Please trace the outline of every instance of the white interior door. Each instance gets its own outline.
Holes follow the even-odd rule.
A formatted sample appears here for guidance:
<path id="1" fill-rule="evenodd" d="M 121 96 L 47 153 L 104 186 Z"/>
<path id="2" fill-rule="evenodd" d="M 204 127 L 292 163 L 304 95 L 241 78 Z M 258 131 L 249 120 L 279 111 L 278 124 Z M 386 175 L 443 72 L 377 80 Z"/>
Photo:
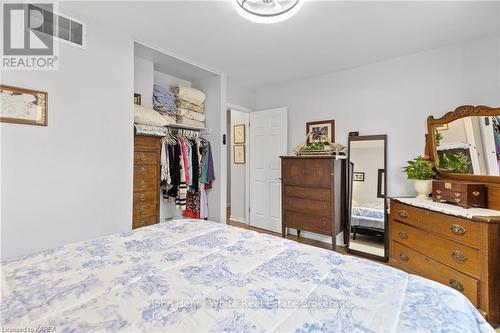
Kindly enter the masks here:
<path id="1" fill-rule="evenodd" d="M 281 164 L 279 156 L 287 155 L 287 108 L 280 108 L 276 109 L 263 110 L 250 113 L 250 221 L 250 225 L 256 227 L 277 232 L 281 232 Z"/>

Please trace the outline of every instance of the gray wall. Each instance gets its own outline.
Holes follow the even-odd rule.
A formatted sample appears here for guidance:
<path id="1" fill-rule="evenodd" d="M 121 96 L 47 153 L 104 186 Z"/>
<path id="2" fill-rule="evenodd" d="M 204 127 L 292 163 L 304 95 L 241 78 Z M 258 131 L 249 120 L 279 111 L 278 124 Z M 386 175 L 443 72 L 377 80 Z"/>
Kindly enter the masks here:
<path id="1" fill-rule="evenodd" d="M 256 109 L 284 106 L 289 107 L 289 154 L 298 145 L 304 142 L 306 121 L 336 119 L 336 142 L 346 144 L 348 132 L 357 130 L 362 134 L 388 134 L 388 195 L 414 194 L 411 184 L 401 171 L 405 161 L 423 153 L 425 144 L 426 118 L 430 115 L 440 116 L 462 104 L 481 104 L 500 106 L 500 38 L 475 41 L 471 43 L 450 46 L 385 61 L 288 84 L 264 87 L 256 91 Z"/>
<path id="2" fill-rule="evenodd" d="M 60 43 L 60 65 L 58 71 L 2 71 L 2 84 L 48 91 L 48 127 L 1 123 L 1 241 L 2 259 L 50 248 L 67 243 L 130 230 L 132 218 L 133 109 L 132 105 L 133 87 L 133 40 L 85 19 L 87 26 L 87 41 L 86 50 Z"/>

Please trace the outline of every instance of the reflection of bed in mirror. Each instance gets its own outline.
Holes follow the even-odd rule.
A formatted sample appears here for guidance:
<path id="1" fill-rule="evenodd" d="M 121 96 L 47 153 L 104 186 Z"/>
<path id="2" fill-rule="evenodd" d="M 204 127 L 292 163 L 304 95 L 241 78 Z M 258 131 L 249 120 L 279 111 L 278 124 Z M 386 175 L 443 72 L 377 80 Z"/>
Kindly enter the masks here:
<path id="1" fill-rule="evenodd" d="M 357 233 L 366 231 L 370 231 L 380 237 L 384 235 L 385 224 L 384 205 L 383 199 L 377 202 L 371 202 L 362 204 L 357 206 L 353 206 L 351 212 L 351 223 L 352 239 L 356 240 Z"/>

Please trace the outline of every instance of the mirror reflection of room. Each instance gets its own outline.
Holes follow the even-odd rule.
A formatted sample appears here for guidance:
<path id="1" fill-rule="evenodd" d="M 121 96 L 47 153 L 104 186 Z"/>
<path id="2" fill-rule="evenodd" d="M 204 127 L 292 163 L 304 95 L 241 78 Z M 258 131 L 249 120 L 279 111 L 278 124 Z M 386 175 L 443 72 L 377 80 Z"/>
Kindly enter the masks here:
<path id="1" fill-rule="evenodd" d="M 455 120 L 449 123 L 435 127 L 436 152 L 438 159 L 438 167 L 441 171 L 449 173 L 468 174 L 498 176 L 500 175 L 500 116 L 472 116 Z"/>
<path id="2" fill-rule="evenodd" d="M 351 141 L 350 146 L 350 159 L 352 174 L 352 190 L 351 213 L 350 223 L 351 229 L 349 249 L 384 257 L 385 253 L 384 249 L 385 217 L 384 204 L 385 196 L 384 192 L 385 162 L 384 157 L 385 149 L 383 140 L 365 140 L 361 141 Z"/>

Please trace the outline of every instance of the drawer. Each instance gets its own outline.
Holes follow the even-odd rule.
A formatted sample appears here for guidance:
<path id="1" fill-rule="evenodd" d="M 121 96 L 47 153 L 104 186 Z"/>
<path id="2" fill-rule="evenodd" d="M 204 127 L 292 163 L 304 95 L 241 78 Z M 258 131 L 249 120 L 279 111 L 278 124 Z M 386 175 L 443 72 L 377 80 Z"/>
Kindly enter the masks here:
<path id="1" fill-rule="evenodd" d="M 137 165 L 159 165 L 159 162 L 157 157 L 157 153 L 153 152 L 141 151 L 138 151 L 134 152 L 134 164 Z"/>
<path id="2" fill-rule="evenodd" d="M 464 294 L 476 307 L 478 304 L 478 281 L 460 272 L 438 262 L 407 247 L 403 245 L 393 241 L 392 246 L 392 258 L 398 262 L 402 266 L 422 276 L 441 283 L 457 290 Z"/>
<path id="3" fill-rule="evenodd" d="M 146 226 L 152 225 L 158 223 L 156 214 L 155 216 L 151 216 L 142 218 L 143 217 L 134 218 L 133 224 L 132 228 L 134 229 Z"/>
<path id="4" fill-rule="evenodd" d="M 398 203 L 391 201 L 390 208 L 390 218 L 409 224 L 415 225 L 419 226 L 419 220 L 423 212 L 418 208 Z"/>
<path id="5" fill-rule="evenodd" d="M 286 227 L 290 227 L 296 229 L 314 232 L 328 235 L 332 235 L 332 223 L 331 218 L 314 215 L 307 214 L 286 210 L 284 214 L 284 220 L 283 222 Z"/>
<path id="6" fill-rule="evenodd" d="M 161 146 L 161 137 L 156 136 L 136 135 L 134 139 L 134 144 L 135 150 L 143 150 L 141 149 L 150 150 L 159 150 Z"/>
<path id="7" fill-rule="evenodd" d="M 402 204 L 391 202 L 391 219 L 395 220 L 430 231 L 461 242 L 476 248 L 479 248 L 480 231 L 480 224 L 472 221 L 432 211 L 426 209 L 418 208 Z"/>
<path id="8" fill-rule="evenodd" d="M 156 178 L 157 170 L 157 166 L 140 165 L 134 167 L 134 178 L 141 179 Z"/>
<path id="9" fill-rule="evenodd" d="M 139 204 L 134 204 L 133 212 L 134 218 L 134 220 L 147 217 L 156 216 L 156 204 L 151 204 L 147 203 L 145 204 L 141 203 Z"/>
<path id="10" fill-rule="evenodd" d="M 420 225 L 425 225 L 427 230 L 428 230 L 464 243 L 473 247 L 479 248 L 480 230 L 480 224 L 472 221 L 427 210 L 424 210 L 424 215 L 420 218 L 426 220 Z"/>
<path id="11" fill-rule="evenodd" d="M 332 200 L 331 195 L 331 191 L 326 189 L 320 189 L 300 187 L 290 186 L 285 186 L 284 194 L 285 196 L 301 198 L 316 200 L 324 201 L 328 201 Z"/>
<path id="12" fill-rule="evenodd" d="M 134 192 L 150 191 L 154 190 L 156 191 L 159 185 L 157 180 L 155 179 L 136 179 L 138 178 L 134 179 Z"/>
<path id="13" fill-rule="evenodd" d="M 147 203 L 156 204 L 157 200 L 157 199 L 159 195 L 157 191 L 151 191 L 147 192 L 135 192 L 133 196 L 133 200 L 134 204 L 143 203 Z"/>
<path id="14" fill-rule="evenodd" d="M 462 272 L 478 277 L 479 275 L 479 253 L 477 250 L 454 241 L 446 239 L 428 232 L 397 222 L 392 222 L 392 239 L 436 260 L 446 264 Z"/>
<path id="15" fill-rule="evenodd" d="M 284 209 L 301 213 L 311 214 L 330 217 L 332 214 L 332 207 L 331 202 L 315 200 L 296 198 L 285 196 L 283 200 Z"/>

